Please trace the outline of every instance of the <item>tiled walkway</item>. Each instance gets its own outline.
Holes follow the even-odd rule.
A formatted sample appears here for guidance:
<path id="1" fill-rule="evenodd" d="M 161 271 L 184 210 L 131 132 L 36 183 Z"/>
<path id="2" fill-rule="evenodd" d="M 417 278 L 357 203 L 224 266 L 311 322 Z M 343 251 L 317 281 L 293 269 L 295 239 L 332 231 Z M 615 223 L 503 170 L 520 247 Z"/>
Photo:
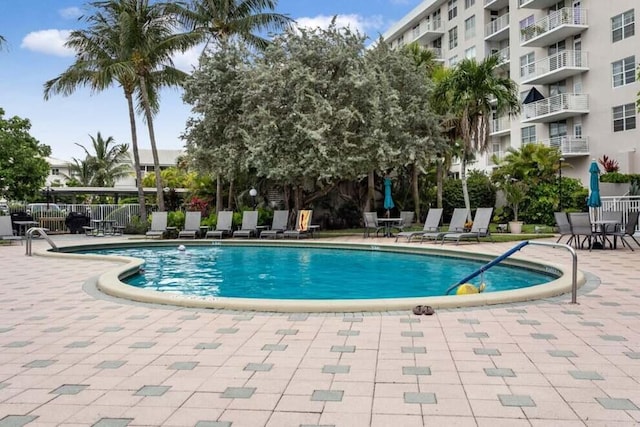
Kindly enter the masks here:
<path id="1" fill-rule="evenodd" d="M 463 426 L 628 426 L 640 424 L 640 292 L 638 273 L 640 251 L 579 251 L 579 267 L 602 281 L 578 297 L 579 305 L 568 305 L 569 297 L 535 303 L 460 310 L 437 310 L 434 316 L 416 316 L 410 313 L 326 314 L 278 314 L 226 312 L 147 306 L 98 297 L 82 289 L 86 281 L 109 267 L 110 263 L 24 256 L 24 246 L 0 246 L 0 426 L 234 426 Z M 569 264 L 569 256 L 557 249 L 527 247 L 517 255 Z M 514 244 L 469 244 L 459 248 L 499 254 Z M 380 238 L 379 244 L 394 242 Z M 44 248 L 42 240 L 34 246 Z"/>

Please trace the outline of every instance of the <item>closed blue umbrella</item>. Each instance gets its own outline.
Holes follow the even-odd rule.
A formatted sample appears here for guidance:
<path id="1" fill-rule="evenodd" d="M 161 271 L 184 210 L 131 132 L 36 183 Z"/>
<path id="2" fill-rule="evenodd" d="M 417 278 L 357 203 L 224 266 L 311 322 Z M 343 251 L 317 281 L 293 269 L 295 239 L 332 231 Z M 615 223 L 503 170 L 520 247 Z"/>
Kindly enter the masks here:
<path id="1" fill-rule="evenodd" d="M 598 166 L 596 162 L 592 161 L 589 171 L 590 173 L 590 194 L 586 204 L 590 207 L 599 207 L 602 205 L 601 200 L 599 188 L 599 177 L 600 171 Z"/>
<path id="2" fill-rule="evenodd" d="M 384 193 L 384 207 L 387 211 L 387 212 L 395 206 L 391 195 L 391 188 L 392 182 L 390 178 L 385 178 L 384 181 L 385 190 Z"/>

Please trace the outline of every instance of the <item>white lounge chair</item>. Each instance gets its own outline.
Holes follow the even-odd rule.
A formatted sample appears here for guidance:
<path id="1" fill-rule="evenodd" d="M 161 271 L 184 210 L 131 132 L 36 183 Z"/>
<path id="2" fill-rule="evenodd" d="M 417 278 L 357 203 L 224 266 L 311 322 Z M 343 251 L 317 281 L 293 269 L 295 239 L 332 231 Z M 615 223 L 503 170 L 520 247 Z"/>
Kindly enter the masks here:
<path id="1" fill-rule="evenodd" d="M 4 240 L 12 242 L 13 241 L 20 241 L 22 245 L 22 237 L 14 235 L 14 231 L 12 226 L 11 217 L 9 216 L 0 216 L 0 240 Z"/>
<path id="2" fill-rule="evenodd" d="M 150 230 L 146 232 L 146 237 L 151 238 L 158 237 L 162 239 L 167 229 L 167 212 L 154 212 L 152 215 L 152 221 Z"/>
<path id="3" fill-rule="evenodd" d="M 441 236 L 442 244 L 444 244 L 445 240 L 455 240 L 457 245 L 461 239 L 475 239 L 479 242 L 479 237 L 491 237 L 489 226 L 492 218 L 493 208 L 478 208 L 476 212 L 471 230 L 467 232 L 461 232 L 447 233 Z"/>
<path id="4" fill-rule="evenodd" d="M 260 233 L 260 238 L 275 238 L 284 237 L 284 231 L 286 231 L 289 218 L 289 210 L 276 210 L 273 217 L 271 229 L 265 230 Z"/>
<path id="5" fill-rule="evenodd" d="M 396 243 L 401 236 L 407 239 L 407 242 L 410 242 L 413 237 L 420 236 L 426 233 L 435 233 L 439 232 L 439 227 L 443 211 L 443 208 L 430 208 L 427 215 L 422 231 L 403 231 L 397 234 L 396 239 Z"/>
<path id="6" fill-rule="evenodd" d="M 233 232 L 233 237 L 244 237 L 249 238 L 257 235 L 258 211 L 254 210 L 252 211 L 244 211 L 243 214 L 242 224 L 240 229 Z"/>
<path id="7" fill-rule="evenodd" d="M 201 212 L 197 211 L 186 212 L 185 221 L 185 225 L 184 229 L 179 232 L 178 237 L 181 238 L 191 238 L 195 239 L 199 232 L 200 232 Z"/>
<path id="8" fill-rule="evenodd" d="M 222 211 L 218 213 L 216 226 L 215 230 L 210 230 L 205 234 L 205 238 L 212 238 L 216 237 L 220 239 L 227 235 L 231 235 L 232 231 L 233 213 L 232 211 Z"/>
<path id="9" fill-rule="evenodd" d="M 434 243 L 441 238 L 444 234 L 464 231 L 464 225 L 467 219 L 468 215 L 468 210 L 465 208 L 455 208 L 447 231 L 442 231 L 426 232 L 421 234 L 421 243 L 425 240 L 434 240 Z"/>

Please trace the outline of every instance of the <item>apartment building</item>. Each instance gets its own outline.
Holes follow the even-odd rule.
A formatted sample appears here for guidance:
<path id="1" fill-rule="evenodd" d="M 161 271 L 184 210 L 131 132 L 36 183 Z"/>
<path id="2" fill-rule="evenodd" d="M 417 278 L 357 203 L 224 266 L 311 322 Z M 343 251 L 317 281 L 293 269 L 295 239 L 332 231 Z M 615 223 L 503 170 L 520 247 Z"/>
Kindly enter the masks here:
<path id="1" fill-rule="evenodd" d="M 413 41 L 435 51 L 439 59 L 448 67 L 465 57 L 481 59 L 495 53 L 504 59 L 500 69 L 518 84 L 523 104 L 521 114 L 516 117 L 493 117 L 489 153 L 468 168 L 488 170 L 494 166 L 490 160 L 492 153 L 502 158 L 509 147 L 519 148 L 526 143 L 539 142 L 559 148 L 564 159 L 572 166 L 562 172 L 588 183 L 588 168 L 591 161 L 605 155 L 618 161 L 622 173 L 640 173 L 640 140 L 635 103 L 640 87 L 637 81 L 637 65 L 640 61 L 640 37 L 637 33 L 636 17 L 640 10 L 640 0 L 425 0 L 387 31 L 383 36 L 394 48 Z"/>

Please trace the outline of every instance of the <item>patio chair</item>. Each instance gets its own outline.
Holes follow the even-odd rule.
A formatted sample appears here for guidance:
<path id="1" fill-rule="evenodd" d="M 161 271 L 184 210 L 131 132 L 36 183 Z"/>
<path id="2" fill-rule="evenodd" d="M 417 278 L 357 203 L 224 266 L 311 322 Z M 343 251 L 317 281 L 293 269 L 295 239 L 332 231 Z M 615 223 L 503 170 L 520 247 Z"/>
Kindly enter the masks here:
<path id="1" fill-rule="evenodd" d="M 10 241 L 10 245 L 13 241 L 18 241 L 18 239 L 22 245 L 22 240 L 21 236 L 14 235 L 14 231 L 12 225 L 11 216 L 0 216 L 0 240 L 6 241 Z"/>
<path id="2" fill-rule="evenodd" d="M 420 236 L 425 233 L 430 233 L 439 232 L 439 226 L 443 212 L 443 208 L 431 208 L 428 212 L 422 231 L 403 231 L 397 234 L 396 239 L 396 243 L 400 237 L 406 237 L 409 243 L 414 236 Z"/>
<path id="3" fill-rule="evenodd" d="M 205 235 L 205 238 L 212 238 L 216 237 L 222 239 L 224 236 L 231 235 L 232 231 L 233 213 L 232 211 L 220 211 L 218 214 L 216 226 L 215 230 L 208 230 Z"/>
<path id="4" fill-rule="evenodd" d="M 311 229 L 311 220 L 313 212 L 312 210 L 299 210 L 296 221 L 295 229 L 287 230 L 283 233 L 283 238 L 290 238 L 295 237 L 298 239 L 305 236 L 310 235 Z"/>
<path id="5" fill-rule="evenodd" d="M 161 212 L 154 212 L 152 215 L 152 221 L 150 230 L 146 232 L 146 237 L 151 238 L 156 237 L 163 238 L 164 234 L 167 230 L 167 211 Z"/>
<path id="6" fill-rule="evenodd" d="M 479 244 L 479 237 L 488 237 L 492 239 L 489 228 L 493 212 L 493 208 L 478 208 L 475 215 L 471 229 L 469 232 L 463 232 L 447 233 L 442 236 L 442 244 L 444 244 L 445 240 L 455 240 L 457 245 L 462 239 L 475 239 Z"/>
<path id="7" fill-rule="evenodd" d="M 199 232 L 200 232 L 201 212 L 197 211 L 189 211 L 191 212 L 186 212 L 184 229 L 179 232 L 178 238 L 185 238 L 187 237 L 195 239 Z"/>
<path id="8" fill-rule="evenodd" d="M 233 237 L 243 237 L 248 238 L 253 237 L 257 235 L 258 215 L 257 209 L 252 211 L 244 211 L 243 214 L 242 223 L 240 229 L 233 232 Z"/>
<path id="9" fill-rule="evenodd" d="M 273 218 L 271 228 L 268 230 L 263 230 L 260 234 L 259 238 L 275 238 L 284 237 L 284 232 L 287 228 L 289 217 L 289 210 L 275 210 Z"/>
<path id="10" fill-rule="evenodd" d="M 564 236 L 569 236 L 569 238 L 565 244 L 570 245 L 574 238 L 571 228 L 571 224 L 570 223 L 566 212 L 554 212 L 555 219 L 557 228 L 560 235 L 556 242 L 559 243 Z"/>
<path id="11" fill-rule="evenodd" d="M 625 239 L 625 237 L 630 237 L 640 248 L 640 243 L 634 236 L 636 229 L 640 212 L 629 212 L 626 225 L 624 229 L 608 234 L 613 236 L 614 240 L 619 237 L 624 247 L 626 245 L 631 251 L 635 251 L 631 246 Z"/>
<path id="12" fill-rule="evenodd" d="M 441 231 L 425 232 L 421 234 L 421 243 L 425 240 L 434 240 L 434 243 L 447 233 L 460 232 L 464 232 L 464 225 L 467 219 L 468 213 L 467 208 L 455 208 L 447 231 Z"/>
<path id="13" fill-rule="evenodd" d="M 379 231 L 384 230 L 386 227 L 378 222 L 378 217 L 376 212 L 364 212 L 363 216 L 364 224 L 364 231 L 363 238 L 370 237 L 372 231 L 376 231 L 375 232 L 377 238 Z"/>
<path id="14" fill-rule="evenodd" d="M 397 229 L 398 233 L 402 232 L 405 228 L 409 228 L 413 223 L 414 218 L 416 214 L 412 211 L 401 211 L 400 216 L 400 223 L 398 224 L 392 225 L 393 228 Z"/>
<path id="15" fill-rule="evenodd" d="M 593 247 L 593 245 L 599 233 L 595 232 L 588 212 L 575 212 L 567 214 L 571 225 L 572 237 L 574 240 L 574 244 L 576 248 L 582 248 L 585 242 L 588 242 L 588 248 L 590 252 Z"/>

